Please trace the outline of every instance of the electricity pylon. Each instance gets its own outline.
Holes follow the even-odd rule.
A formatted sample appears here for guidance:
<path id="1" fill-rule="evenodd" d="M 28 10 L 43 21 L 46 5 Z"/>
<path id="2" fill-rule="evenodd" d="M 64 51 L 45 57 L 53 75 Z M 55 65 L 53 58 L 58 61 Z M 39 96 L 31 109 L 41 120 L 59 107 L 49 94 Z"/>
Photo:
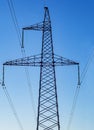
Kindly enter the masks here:
<path id="1" fill-rule="evenodd" d="M 55 66 L 59 66 L 74 65 L 79 65 L 79 63 L 73 61 L 60 56 L 54 54 L 53 44 L 52 35 L 52 30 L 50 17 L 48 7 L 44 7 L 45 11 L 44 15 L 44 19 L 43 22 L 27 27 L 23 28 L 23 32 L 26 30 L 31 30 L 42 31 L 42 45 L 41 54 L 23 58 L 18 59 L 10 61 L 5 62 L 3 65 L 21 66 L 39 66 L 40 68 L 40 77 L 39 90 L 38 107 L 37 122 L 37 126 L 36 130 L 60 130 L 59 112 L 58 107 L 57 91 L 56 80 L 55 70 Z"/>

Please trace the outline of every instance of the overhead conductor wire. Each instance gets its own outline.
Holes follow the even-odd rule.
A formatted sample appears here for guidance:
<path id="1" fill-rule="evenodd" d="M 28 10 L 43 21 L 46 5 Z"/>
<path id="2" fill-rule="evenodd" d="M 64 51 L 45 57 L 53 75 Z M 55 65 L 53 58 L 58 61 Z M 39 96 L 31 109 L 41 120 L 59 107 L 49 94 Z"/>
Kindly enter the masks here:
<path id="1" fill-rule="evenodd" d="M 21 130 L 25 130 L 23 128 L 23 126 L 20 120 L 16 110 L 14 106 L 13 102 L 7 89 L 4 83 L 4 65 L 3 68 L 3 72 L 2 85 L 3 90 L 6 97 L 10 106 L 12 110 L 16 120 Z"/>
<path id="2" fill-rule="evenodd" d="M 25 130 L 23 128 L 23 126 L 20 120 L 15 108 L 13 102 L 7 89 L 4 85 L 3 87 L 3 89 L 5 96 L 6 96 L 10 106 L 13 112 L 13 114 L 14 114 L 18 124 L 21 130 Z"/>
<path id="3" fill-rule="evenodd" d="M 7 0 L 7 1 L 9 8 L 10 12 L 14 25 L 18 38 L 20 45 L 21 49 L 22 57 L 26 57 L 25 50 L 26 49 L 22 48 L 22 44 L 23 40 L 22 42 L 23 38 L 21 36 L 20 30 L 17 19 L 14 7 L 14 5 L 12 0 Z M 28 89 L 29 89 L 30 97 L 32 105 L 33 113 L 34 111 L 34 117 L 36 121 L 36 117 L 35 106 L 34 108 L 35 105 L 33 95 L 31 84 L 29 73 L 28 69 L 25 67 L 25 71 L 27 79 Z M 9 93 L 8 94 L 9 96 Z"/>
<path id="4" fill-rule="evenodd" d="M 78 84 L 75 91 L 75 95 L 74 96 L 72 105 L 69 119 L 68 121 L 67 130 L 70 130 L 71 125 L 74 114 L 74 113 L 76 106 L 79 94 L 80 90 L 80 89 L 84 84 L 86 75 L 90 65 L 94 57 L 94 49 L 93 47 L 93 51 L 92 51 L 90 56 L 89 57 L 87 62 L 81 74 L 81 78 L 79 83 L 81 84 Z"/>
<path id="5" fill-rule="evenodd" d="M 79 94 L 81 82 L 80 79 L 80 68 L 78 64 L 78 82 L 75 92 L 73 100 L 71 109 L 70 116 L 68 121 L 67 130 L 69 130 L 71 125 L 74 113 L 76 107 L 77 99 Z"/>

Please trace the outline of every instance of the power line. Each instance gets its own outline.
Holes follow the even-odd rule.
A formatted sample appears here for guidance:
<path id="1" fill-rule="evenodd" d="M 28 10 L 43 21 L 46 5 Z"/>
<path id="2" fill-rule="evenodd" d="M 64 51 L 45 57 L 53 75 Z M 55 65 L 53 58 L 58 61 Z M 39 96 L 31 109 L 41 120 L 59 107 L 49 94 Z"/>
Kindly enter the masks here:
<path id="1" fill-rule="evenodd" d="M 21 36 L 18 23 L 17 19 L 14 8 L 12 0 L 7 0 L 7 1 L 9 8 L 10 12 L 14 25 L 19 41 L 21 47 Z"/>
<path id="2" fill-rule="evenodd" d="M 80 89 L 80 84 L 81 86 L 80 79 L 80 68 L 78 64 L 78 84 L 75 91 L 75 95 L 74 96 L 72 105 L 69 119 L 68 121 L 67 130 L 69 130 L 71 125 L 74 113 L 77 101 Z"/>
<path id="3" fill-rule="evenodd" d="M 24 130 L 21 122 L 19 118 L 15 108 L 12 100 L 6 87 L 4 86 L 3 85 L 3 90 L 6 97 L 11 108 L 15 117 L 18 124 L 21 130 Z"/>
<path id="4" fill-rule="evenodd" d="M 69 130 L 71 126 L 72 120 L 74 115 L 75 107 L 76 109 L 77 100 L 79 95 L 80 89 L 80 87 L 77 87 L 75 91 L 75 95 L 74 96 L 71 110 L 69 120 L 68 121 L 67 130 Z"/>
<path id="5" fill-rule="evenodd" d="M 85 66 L 81 75 L 81 85 L 83 83 L 87 72 L 92 61 L 94 57 L 94 47 L 91 53 Z"/>
<path id="6" fill-rule="evenodd" d="M 7 0 L 11 15 L 15 28 L 19 41 L 20 45 L 20 47 L 22 47 L 22 40 L 24 39 L 22 39 L 19 27 L 16 15 L 14 7 L 13 2 L 12 0 Z M 33 95 L 31 84 L 29 73 L 28 69 L 26 68 L 25 67 L 25 72 L 26 74 L 28 87 L 30 95 L 30 97 L 31 101 L 34 114 L 35 119 L 36 121 L 36 117 L 35 106 L 34 108 L 35 105 Z M 26 49 L 22 48 L 21 49 L 22 57 L 26 57 L 25 50 Z"/>
<path id="7" fill-rule="evenodd" d="M 93 51 L 92 51 L 90 56 L 89 57 L 87 62 L 81 74 L 80 88 L 79 86 L 77 86 L 73 100 L 72 106 L 69 119 L 67 127 L 67 130 L 70 130 L 71 125 L 74 113 L 76 106 L 79 94 L 80 90 L 80 89 L 84 84 L 86 75 L 88 71 L 90 65 L 94 57 L 94 49 L 93 47 Z"/>

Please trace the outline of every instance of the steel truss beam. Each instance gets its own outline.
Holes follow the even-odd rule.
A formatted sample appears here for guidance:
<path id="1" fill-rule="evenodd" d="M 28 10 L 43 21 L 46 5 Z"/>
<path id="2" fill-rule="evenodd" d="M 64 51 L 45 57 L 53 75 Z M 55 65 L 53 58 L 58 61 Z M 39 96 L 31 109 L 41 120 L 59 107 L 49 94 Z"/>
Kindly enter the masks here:
<path id="1" fill-rule="evenodd" d="M 40 55 L 36 55 L 22 58 L 17 59 L 5 62 L 3 65 L 19 66 L 40 66 L 38 67 L 43 66 L 54 66 L 52 65 L 57 66 L 61 66 L 76 65 L 80 65 L 78 64 L 80 63 L 76 62 L 73 61 L 60 56 L 54 55 L 54 61 L 52 62 L 41 62 L 41 53 Z"/>

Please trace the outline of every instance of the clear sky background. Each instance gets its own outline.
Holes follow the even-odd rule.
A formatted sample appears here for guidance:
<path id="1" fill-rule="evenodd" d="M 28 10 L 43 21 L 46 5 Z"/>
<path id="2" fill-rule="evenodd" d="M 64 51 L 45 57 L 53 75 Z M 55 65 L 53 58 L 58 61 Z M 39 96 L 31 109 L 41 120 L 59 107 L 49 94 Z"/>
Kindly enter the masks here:
<path id="1" fill-rule="evenodd" d="M 94 130 L 94 70 L 94 51 L 93 53 L 94 47 L 94 0 L 57 0 L 59 1 L 54 0 L 42 1 L 44 0 L 13 0 L 14 7 L 20 29 L 25 26 L 31 25 L 42 21 L 44 16 L 44 5 L 46 4 L 49 8 L 52 24 L 53 36 L 54 50 L 55 54 L 57 54 L 67 58 L 71 59 L 80 63 L 81 74 L 91 56 L 88 69 L 83 81 L 83 85 L 81 86 L 73 118 L 71 124 L 70 130 Z M 36 125 L 37 107 L 39 80 L 39 68 L 33 67 L 28 67 L 30 77 L 31 85 L 31 95 L 29 89 L 27 79 L 24 67 L 5 66 L 5 84 L 12 100 L 20 120 L 25 130 L 36 130 Z M 7 0 L 0 0 L 0 60 L 0 78 L 2 81 L 2 65 L 5 61 L 14 59 L 22 57 L 20 45 L 14 25 L 10 12 Z M 59 108 L 61 129 L 63 130 L 67 130 L 68 122 L 70 115 L 73 99 L 77 85 L 77 66 L 68 66 L 66 67 L 57 67 L 56 70 L 57 83 L 58 95 Z M 16 120 L 12 110 L 3 91 L 2 86 L 0 86 L 0 130 L 21 130 Z M 25 45 L 26 55 L 28 56 L 40 53 L 41 49 L 41 32 L 27 31 L 25 34 Z"/>

